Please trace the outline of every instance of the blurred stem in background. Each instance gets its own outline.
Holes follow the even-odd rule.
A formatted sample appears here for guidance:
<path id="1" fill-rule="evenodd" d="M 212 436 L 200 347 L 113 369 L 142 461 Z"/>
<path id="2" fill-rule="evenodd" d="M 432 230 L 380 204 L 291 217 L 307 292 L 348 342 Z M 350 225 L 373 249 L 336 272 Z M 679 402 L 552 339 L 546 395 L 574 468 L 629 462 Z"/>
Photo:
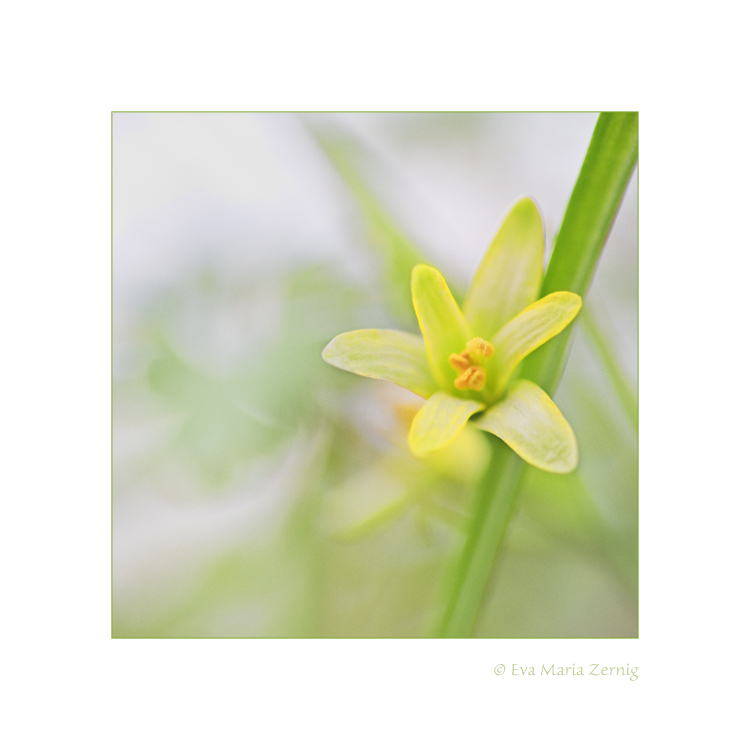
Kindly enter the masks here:
<path id="1" fill-rule="evenodd" d="M 358 204 L 366 221 L 372 244 L 376 247 L 382 264 L 383 288 L 386 294 L 386 302 L 390 312 L 399 322 L 418 332 L 418 326 L 411 301 L 410 282 L 412 267 L 425 262 L 425 258 L 395 223 L 367 185 L 354 164 L 365 156 L 363 147 L 351 137 L 339 132 L 325 131 L 311 127 L 310 132 L 331 161 Z"/>
<path id="2" fill-rule="evenodd" d="M 613 350 L 590 308 L 586 306 L 579 316 L 579 320 L 585 334 L 596 352 L 598 359 L 602 365 L 623 408 L 633 429 L 637 432 L 638 426 L 638 408 L 637 395 L 623 372 L 621 367 Z"/>
<path id="3" fill-rule="evenodd" d="M 430 262 L 394 220 L 362 175 L 363 165 L 377 160 L 364 146 L 350 134 L 333 129 L 330 123 L 324 128 L 309 126 L 310 132 L 336 169 L 357 203 L 365 220 L 371 244 L 375 250 L 382 267 L 382 284 L 390 314 L 402 325 L 416 333 L 420 333 L 412 302 L 411 291 L 411 277 L 413 266 Z M 459 305 L 464 295 L 447 278 Z"/>
<path id="4" fill-rule="evenodd" d="M 638 113 L 601 113 L 578 178 L 569 202 L 542 285 L 540 296 L 562 290 L 574 292 L 584 297 L 590 285 L 598 260 L 615 218 L 637 159 Z M 445 603 L 435 634 L 441 637 L 469 637 L 483 604 L 489 580 L 514 510 L 524 463 L 501 441 L 495 437 L 492 442 L 492 457 L 485 477 L 478 487 L 473 516 L 464 547 L 443 588 Z M 528 357 L 523 369 L 523 376 L 539 384 L 549 395 L 553 395 L 564 369 L 573 325 Z"/>

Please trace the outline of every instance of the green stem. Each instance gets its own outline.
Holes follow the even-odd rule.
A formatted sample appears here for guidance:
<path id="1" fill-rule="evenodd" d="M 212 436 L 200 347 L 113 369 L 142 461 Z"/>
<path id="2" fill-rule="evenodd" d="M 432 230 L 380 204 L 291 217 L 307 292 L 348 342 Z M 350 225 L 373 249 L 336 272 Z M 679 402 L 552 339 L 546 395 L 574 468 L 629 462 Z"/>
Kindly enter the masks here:
<path id="1" fill-rule="evenodd" d="M 469 526 L 465 545 L 448 582 L 445 609 L 437 628 L 437 636 L 442 637 L 465 637 L 470 634 L 482 603 L 488 578 L 513 513 L 516 495 L 524 463 L 503 441 L 488 433 L 492 449 L 491 458 L 486 472 L 477 489 L 473 517 Z"/>
<path id="2" fill-rule="evenodd" d="M 602 113 L 598 119 L 582 168 L 570 199 L 544 280 L 540 297 L 557 290 L 572 291 L 584 296 L 591 282 L 597 262 L 612 225 L 634 167 L 637 155 L 638 113 Z M 463 550 L 447 580 L 445 605 L 437 631 L 439 637 L 469 637 L 478 617 L 493 568 L 515 507 L 516 496 L 524 464 L 502 441 L 493 440 L 493 454 L 485 476 L 478 487 L 473 517 Z M 566 330 L 541 347 L 524 361 L 523 376 L 536 382 L 552 396 L 564 369 L 572 325 Z"/>

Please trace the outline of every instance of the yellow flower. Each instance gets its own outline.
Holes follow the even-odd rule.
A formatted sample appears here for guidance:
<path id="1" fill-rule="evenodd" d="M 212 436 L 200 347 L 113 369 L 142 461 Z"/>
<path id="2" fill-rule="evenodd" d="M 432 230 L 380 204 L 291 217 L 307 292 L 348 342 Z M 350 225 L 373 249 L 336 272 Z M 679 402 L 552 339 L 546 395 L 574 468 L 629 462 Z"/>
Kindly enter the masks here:
<path id="1" fill-rule="evenodd" d="M 414 266 L 411 283 L 412 299 L 423 338 L 402 331 L 371 329 L 354 331 L 335 336 L 322 353 L 325 361 L 339 368 L 368 377 L 391 381 L 427 399 L 410 426 L 409 445 L 415 456 L 427 456 L 454 440 L 471 417 L 476 427 L 495 434 L 528 463 L 550 472 L 567 473 L 576 468 L 578 458 L 577 445 L 572 429 L 548 395 L 534 382 L 513 377 L 518 364 L 530 353 L 564 329 L 576 316 L 582 305 L 580 296 L 569 292 L 556 292 L 537 300 L 543 272 L 544 238 L 542 221 L 534 202 L 524 197 L 513 207 L 487 252 L 473 280 L 461 311 L 439 270 L 427 265 Z"/>

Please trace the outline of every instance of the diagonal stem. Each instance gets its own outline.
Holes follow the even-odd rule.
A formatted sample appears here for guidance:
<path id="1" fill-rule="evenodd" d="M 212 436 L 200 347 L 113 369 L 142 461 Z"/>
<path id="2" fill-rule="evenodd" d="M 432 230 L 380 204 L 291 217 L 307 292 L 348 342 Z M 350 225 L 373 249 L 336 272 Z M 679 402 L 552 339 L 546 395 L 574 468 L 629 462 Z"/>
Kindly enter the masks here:
<path id="1" fill-rule="evenodd" d="M 476 617 L 481 607 L 488 577 L 503 540 L 513 513 L 517 490 L 525 464 L 503 441 L 487 432 L 492 448 L 491 458 L 484 476 L 478 486 L 474 504 L 474 513 L 467 532 L 466 543 L 447 580 L 445 608 L 436 630 L 437 637 L 465 637 L 470 634 Z"/>

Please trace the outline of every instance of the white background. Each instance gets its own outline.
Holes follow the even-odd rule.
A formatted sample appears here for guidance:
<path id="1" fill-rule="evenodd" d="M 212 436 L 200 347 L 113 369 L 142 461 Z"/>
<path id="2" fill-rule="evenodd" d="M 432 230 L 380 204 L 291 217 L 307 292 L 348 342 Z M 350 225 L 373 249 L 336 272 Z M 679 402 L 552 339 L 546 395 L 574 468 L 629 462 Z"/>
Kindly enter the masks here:
<path id="1" fill-rule="evenodd" d="M 747 152 L 742 22 L 729 3 L 713 3 L 710 16 L 668 3 L 592 4 L 403 3 L 304 3 L 194 5 L 161 3 L 39 5 L 6 11 L 1 33 L 6 111 L 2 120 L 3 412 L 2 531 L 4 746 L 15 747 L 355 747 L 554 746 L 735 747 L 743 741 L 741 676 L 746 658 L 746 475 L 745 322 Z M 638 109 L 640 114 L 640 312 L 641 584 L 639 641 L 442 641 L 110 640 L 110 111 L 114 110 L 272 110 L 561 110 Z M 637 664 L 639 680 L 513 678 L 492 673 L 497 663 L 550 663 Z"/>

